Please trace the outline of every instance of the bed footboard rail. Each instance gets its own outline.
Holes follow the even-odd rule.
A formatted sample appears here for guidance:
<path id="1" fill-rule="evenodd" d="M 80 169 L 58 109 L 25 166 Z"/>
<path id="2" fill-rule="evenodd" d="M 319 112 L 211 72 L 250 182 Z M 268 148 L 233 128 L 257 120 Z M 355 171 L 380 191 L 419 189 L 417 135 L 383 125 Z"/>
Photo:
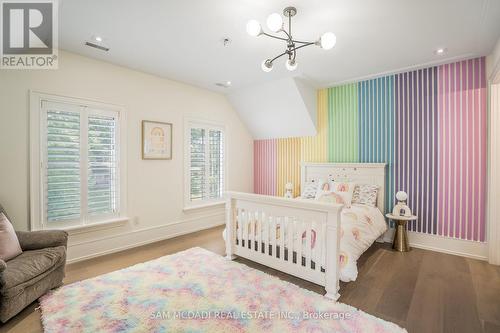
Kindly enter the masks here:
<path id="1" fill-rule="evenodd" d="M 239 192 L 226 192 L 226 257 L 231 260 L 238 256 L 245 258 L 323 286 L 326 290 L 326 296 L 336 300 L 339 296 L 339 253 L 341 232 L 340 223 L 342 205 L 313 202 Z"/>

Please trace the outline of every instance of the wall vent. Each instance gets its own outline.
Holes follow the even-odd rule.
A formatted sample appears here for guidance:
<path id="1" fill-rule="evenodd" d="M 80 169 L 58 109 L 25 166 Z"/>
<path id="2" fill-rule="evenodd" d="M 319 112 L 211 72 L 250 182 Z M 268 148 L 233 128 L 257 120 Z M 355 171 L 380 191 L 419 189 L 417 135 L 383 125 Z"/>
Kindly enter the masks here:
<path id="1" fill-rule="evenodd" d="M 88 42 L 85 42 L 85 45 L 90 47 L 98 49 L 103 51 L 108 52 L 110 49 L 104 46 L 100 45 L 90 42 L 86 41 Z"/>

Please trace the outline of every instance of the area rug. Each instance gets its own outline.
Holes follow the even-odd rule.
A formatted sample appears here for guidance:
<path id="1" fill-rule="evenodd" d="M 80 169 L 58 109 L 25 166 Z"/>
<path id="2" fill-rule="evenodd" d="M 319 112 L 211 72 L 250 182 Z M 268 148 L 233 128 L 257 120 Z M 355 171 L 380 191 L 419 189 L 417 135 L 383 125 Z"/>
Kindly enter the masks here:
<path id="1" fill-rule="evenodd" d="M 341 303 L 336 303 L 320 295 L 239 263 L 228 261 L 216 254 L 200 248 L 193 248 L 188 250 L 62 287 L 40 298 L 44 332 L 257 332 L 407 332 L 398 326 Z"/>

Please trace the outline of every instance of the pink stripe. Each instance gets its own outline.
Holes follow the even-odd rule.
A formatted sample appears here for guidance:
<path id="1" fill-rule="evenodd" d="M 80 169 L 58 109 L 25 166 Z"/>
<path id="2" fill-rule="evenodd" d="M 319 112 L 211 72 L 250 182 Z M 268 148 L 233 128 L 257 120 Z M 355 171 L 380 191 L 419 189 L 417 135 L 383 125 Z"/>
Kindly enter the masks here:
<path id="1" fill-rule="evenodd" d="M 486 185 L 487 177 L 487 144 L 486 140 L 487 130 L 487 90 L 485 65 L 485 56 L 480 58 L 481 72 L 480 82 L 481 102 L 481 120 L 479 125 L 480 127 L 481 136 L 480 153 L 481 151 L 480 161 L 482 161 L 481 166 L 479 179 L 480 181 L 480 205 L 479 209 L 481 216 L 479 220 L 480 222 L 480 236 L 479 240 L 483 242 L 486 240 L 486 193 L 487 183 Z"/>
<path id="2" fill-rule="evenodd" d="M 467 62 L 463 60 L 460 64 L 461 70 L 460 91 L 461 119 L 460 129 L 461 133 L 460 140 L 460 195 L 459 199 L 462 203 L 460 216 L 461 216 L 460 227 L 461 231 L 460 236 L 461 240 L 466 238 L 467 204 L 467 193 L 466 189 L 467 177 L 467 158 L 466 160 L 467 152 L 467 106 L 466 101 L 467 89 Z"/>
<path id="3" fill-rule="evenodd" d="M 276 158 L 277 160 L 277 142 L 274 138 L 269 140 L 254 140 L 254 192 L 258 194 L 272 195 L 276 195 L 277 179 L 276 175 L 277 167 Z"/>
<path id="4" fill-rule="evenodd" d="M 473 156 L 474 163 L 473 165 L 475 181 L 474 188 L 474 198 L 473 202 L 475 222 L 474 228 L 473 239 L 478 241 L 479 237 L 479 225 L 480 221 L 478 221 L 479 215 L 479 192 L 480 188 L 479 186 L 480 182 L 478 177 L 479 171 L 479 165 L 480 151 L 479 147 L 480 143 L 479 122 L 480 106 L 479 81 L 479 62 L 474 58 L 474 93 L 474 119 L 473 121 L 475 130 L 474 141 L 474 158 Z"/>
<path id="5" fill-rule="evenodd" d="M 468 88 L 467 89 L 468 100 L 467 105 L 467 122 L 468 128 L 467 143 L 467 172 L 468 194 L 467 206 L 468 212 L 467 216 L 468 220 L 467 227 L 467 234 L 465 235 L 465 239 L 472 239 L 474 220 L 475 215 L 473 211 L 470 203 L 475 194 L 473 192 L 473 176 L 472 172 L 474 159 L 472 154 L 474 150 L 473 137 L 473 126 L 472 128 L 473 120 L 473 81 L 472 60 L 467 60 L 467 72 L 468 76 L 467 81 Z"/>
<path id="6" fill-rule="evenodd" d="M 436 209 L 437 213 L 437 235 L 443 235 L 444 229 L 444 214 L 443 205 L 444 207 L 443 198 L 443 189 L 444 159 L 443 149 L 440 145 L 438 148 L 438 171 L 437 184 L 438 188 L 436 201 L 437 201 Z M 444 81 L 444 66 L 438 66 L 437 85 L 438 90 L 437 99 L 438 126 L 442 126 L 443 120 L 444 109 L 443 105 L 444 101 L 444 91 L 443 87 Z M 444 140 L 441 129 L 438 127 L 438 136 L 436 139 L 435 143 L 441 143 L 441 145 L 444 145 Z"/>
<path id="7" fill-rule="evenodd" d="M 439 123 L 439 134 L 440 164 L 438 182 L 438 194 L 440 198 L 438 204 L 439 234 L 468 240 L 485 241 L 486 222 L 485 217 L 486 183 L 486 136 L 487 127 L 486 116 L 487 104 L 485 70 L 485 57 L 452 64 L 439 66 L 438 70 L 439 82 L 438 89 Z"/>

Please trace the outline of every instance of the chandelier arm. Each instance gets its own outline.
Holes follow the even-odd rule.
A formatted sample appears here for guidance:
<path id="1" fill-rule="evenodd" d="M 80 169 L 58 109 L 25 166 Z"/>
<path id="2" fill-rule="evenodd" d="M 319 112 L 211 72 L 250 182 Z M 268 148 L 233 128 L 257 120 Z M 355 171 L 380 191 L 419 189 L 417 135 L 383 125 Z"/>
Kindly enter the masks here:
<path id="1" fill-rule="evenodd" d="M 291 51 L 294 52 L 299 49 L 305 47 L 316 44 L 315 42 L 309 42 L 309 43 L 301 45 L 292 49 Z"/>
<path id="2" fill-rule="evenodd" d="M 292 42 L 302 44 L 314 44 L 317 42 L 308 42 L 304 41 L 292 40 Z"/>
<path id="3" fill-rule="evenodd" d="M 281 40 L 286 41 L 288 41 L 288 39 L 286 38 L 276 36 L 269 34 L 265 32 L 262 32 L 261 34 L 272 38 Z"/>
<path id="4" fill-rule="evenodd" d="M 289 51 L 286 51 L 281 54 L 277 56 L 272 59 L 271 60 L 270 62 L 272 63 L 277 59 L 289 53 Z"/>

